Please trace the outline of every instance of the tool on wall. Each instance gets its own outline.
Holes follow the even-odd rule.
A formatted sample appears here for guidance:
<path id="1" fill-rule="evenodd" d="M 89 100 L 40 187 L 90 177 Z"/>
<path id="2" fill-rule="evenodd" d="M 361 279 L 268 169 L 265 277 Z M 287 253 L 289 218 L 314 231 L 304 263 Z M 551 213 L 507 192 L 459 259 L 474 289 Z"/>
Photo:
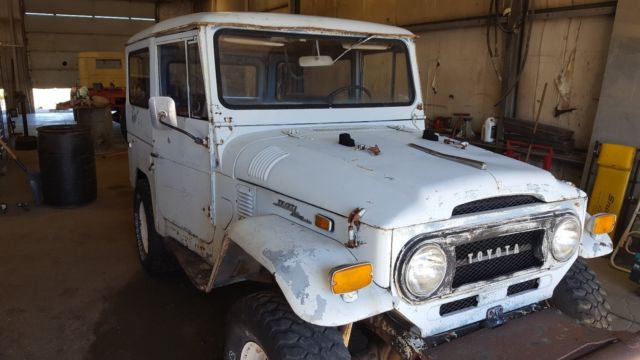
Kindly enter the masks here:
<path id="1" fill-rule="evenodd" d="M 554 109 L 554 117 L 556 117 L 556 118 L 566 113 L 570 113 L 578 109 L 575 107 L 573 107 L 565 109 L 560 109 L 557 105 Z"/>
<path id="2" fill-rule="evenodd" d="M 0 138 L 0 147 L 4 148 L 4 149 L 15 162 L 28 177 L 32 193 L 36 206 L 40 205 L 42 197 L 41 184 L 41 179 L 39 173 L 30 171 L 17 157 L 11 148 Z"/>
<path id="3" fill-rule="evenodd" d="M 617 265 L 615 261 L 617 255 L 620 249 L 624 249 L 628 254 L 632 255 L 637 256 L 637 252 L 631 251 L 631 246 L 634 236 L 640 236 L 640 227 L 636 223 L 640 214 L 640 201 L 639 201 L 633 213 L 623 234 L 614 249 L 613 253 L 611 254 L 610 261 L 611 266 L 619 270 L 624 272 L 631 273 L 632 269 Z"/>
<path id="4" fill-rule="evenodd" d="M 536 117 L 531 140 L 526 154 L 525 161 L 525 162 L 529 162 L 529 160 L 533 145 L 533 137 L 535 136 L 538 126 L 542 107 L 545 99 L 548 83 L 545 82 L 542 93 L 540 103 L 538 107 Z"/>

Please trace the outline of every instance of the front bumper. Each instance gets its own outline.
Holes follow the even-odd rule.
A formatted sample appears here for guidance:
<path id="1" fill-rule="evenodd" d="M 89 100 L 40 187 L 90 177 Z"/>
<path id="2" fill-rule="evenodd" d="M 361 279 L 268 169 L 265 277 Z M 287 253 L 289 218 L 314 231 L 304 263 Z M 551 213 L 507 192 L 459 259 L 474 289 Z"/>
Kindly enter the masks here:
<path id="1" fill-rule="evenodd" d="M 583 201 L 565 201 L 556 203 L 545 203 L 457 217 L 450 220 L 410 231 L 394 231 L 394 250 L 397 251 L 395 270 L 396 280 L 391 289 L 395 298 L 394 307 L 397 312 L 413 325 L 413 330 L 423 337 L 431 336 L 475 322 L 485 320 L 489 309 L 499 306 L 506 312 L 518 309 L 551 298 L 554 290 L 578 256 L 578 251 L 567 262 L 557 262 L 549 252 L 550 234 L 557 220 L 565 216 L 577 216 L 580 222 L 584 221 Z M 450 269 L 441 287 L 429 298 L 419 301 L 407 297 L 398 276 L 404 250 L 425 241 L 441 243 L 444 249 L 455 254 L 459 245 L 499 236 L 529 232 L 537 229 L 544 229 L 543 241 L 541 246 L 542 264 L 525 266 L 493 277 L 486 277 L 456 286 L 455 281 L 456 271 Z M 473 304 L 449 311 L 442 311 L 443 307 L 465 299 L 473 299 Z M 510 291 L 529 281 L 536 281 L 538 285 L 521 291 Z M 457 266 L 461 266 L 454 254 L 450 263 L 457 260 Z"/>
<path id="2" fill-rule="evenodd" d="M 395 303 L 395 309 L 418 329 L 422 337 L 431 336 L 476 322 L 486 320 L 488 310 L 497 306 L 502 306 L 504 312 L 512 311 L 547 299 L 551 297 L 555 288 L 569 269 L 573 261 L 569 261 L 563 265 L 552 270 L 542 271 L 538 269 L 524 271 L 510 275 L 506 278 L 476 283 L 466 288 L 463 292 L 435 300 L 419 305 L 411 304 L 403 301 Z M 477 295 L 477 305 L 441 316 L 441 306 Z M 509 296 L 508 291 L 510 286 L 525 282 L 532 279 L 539 279 L 537 289 L 525 291 Z"/>
<path id="3" fill-rule="evenodd" d="M 613 332 L 580 325 L 573 319 L 554 309 L 531 306 L 505 314 L 509 320 L 502 326 L 494 328 L 482 328 L 480 323 L 473 323 L 434 337 L 422 338 L 404 329 L 402 325 L 389 316 L 381 315 L 367 321 L 371 329 L 392 346 L 402 359 L 436 360 L 441 359 L 488 359 L 497 360 L 518 359 L 522 360 L 555 359 L 571 360 L 576 359 L 604 360 L 609 359 L 637 359 L 637 350 L 640 345 L 640 333 Z"/>
<path id="4" fill-rule="evenodd" d="M 442 345 L 427 351 L 429 359 L 518 359 L 522 360 L 537 359 L 637 359 L 640 345 L 640 334 L 633 334 L 621 332 L 615 332 L 578 325 L 575 320 L 554 309 L 547 309 L 511 320 L 501 327 L 493 329 L 485 328 L 469 334 L 464 337 Z"/>

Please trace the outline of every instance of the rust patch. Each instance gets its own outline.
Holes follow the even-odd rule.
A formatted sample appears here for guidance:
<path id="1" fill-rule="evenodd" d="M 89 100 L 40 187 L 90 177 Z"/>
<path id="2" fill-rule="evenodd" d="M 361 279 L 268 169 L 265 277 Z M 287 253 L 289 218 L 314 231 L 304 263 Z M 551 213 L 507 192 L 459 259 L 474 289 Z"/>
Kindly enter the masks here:
<path id="1" fill-rule="evenodd" d="M 363 217 L 367 209 L 361 208 L 356 208 L 349 214 L 348 219 L 348 241 L 345 245 L 349 248 L 354 248 L 358 247 L 361 243 L 358 238 L 358 233 L 360 228 L 362 215 Z"/>
<path id="2" fill-rule="evenodd" d="M 414 39 L 418 37 L 414 34 L 409 35 L 401 34 L 370 33 L 355 31 L 348 31 L 312 26 L 297 26 L 293 27 L 281 26 L 266 26 L 251 24 L 233 23 L 194 22 L 162 31 L 151 32 L 146 36 L 139 39 L 133 42 L 127 42 L 127 46 L 134 43 L 153 37 L 168 35 L 195 29 L 206 26 L 225 27 L 231 27 L 251 30 L 290 31 L 295 31 L 315 33 L 323 35 L 338 35 L 347 36 L 351 35 L 372 36 L 378 36 L 382 38 L 407 39 Z"/>

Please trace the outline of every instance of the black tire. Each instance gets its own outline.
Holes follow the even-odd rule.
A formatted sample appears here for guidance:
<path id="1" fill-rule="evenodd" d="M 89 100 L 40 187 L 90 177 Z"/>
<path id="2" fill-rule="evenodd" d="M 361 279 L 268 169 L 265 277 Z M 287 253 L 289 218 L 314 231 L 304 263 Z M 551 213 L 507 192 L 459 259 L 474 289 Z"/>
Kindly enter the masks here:
<path id="1" fill-rule="evenodd" d="M 352 359 L 343 342 L 341 334 L 336 328 L 324 327 L 313 325 L 304 321 L 295 315 L 282 295 L 272 291 L 265 291 L 252 294 L 242 299 L 233 307 L 227 320 L 227 333 L 225 348 L 224 359 L 231 360 L 241 359 L 244 346 L 250 342 L 255 343 L 261 347 L 270 360 L 319 359 L 345 360 Z"/>
<path id="2" fill-rule="evenodd" d="M 577 320 L 582 324 L 593 327 L 606 329 L 610 329 L 610 324 L 613 319 L 610 306 L 607 300 L 607 295 L 599 282 L 596 278 L 596 274 L 591 270 L 583 260 L 577 259 L 565 276 L 557 286 L 550 302 L 553 306 L 557 308 L 567 315 Z"/>
<path id="3" fill-rule="evenodd" d="M 127 134 L 126 119 L 123 112 L 122 112 L 118 110 L 112 114 L 112 121 L 116 122 L 119 124 L 120 128 L 121 135 L 122 135 L 125 141 L 127 141 Z"/>
<path id="4" fill-rule="evenodd" d="M 141 179 L 136 182 L 136 187 L 134 193 L 133 210 L 136 241 L 138 255 L 143 268 L 149 273 L 153 275 L 163 274 L 175 271 L 178 267 L 174 256 L 166 250 L 161 236 L 155 231 L 155 227 L 150 186 L 146 179 Z M 144 209 L 146 220 L 146 228 L 148 243 L 146 251 L 143 242 L 143 229 L 140 211 Z"/>

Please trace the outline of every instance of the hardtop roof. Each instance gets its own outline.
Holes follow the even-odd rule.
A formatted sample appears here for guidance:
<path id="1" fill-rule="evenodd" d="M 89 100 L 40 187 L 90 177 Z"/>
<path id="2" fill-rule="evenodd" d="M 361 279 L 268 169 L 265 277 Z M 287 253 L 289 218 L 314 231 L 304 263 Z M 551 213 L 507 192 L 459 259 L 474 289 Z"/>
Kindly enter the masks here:
<path id="1" fill-rule="evenodd" d="M 201 25 L 230 26 L 244 27 L 250 29 L 279 30 L 291 30 L 311 33 L 349 35 L 378 35 L 388 37 L 398 37 L 411 38 L 416 36 L 406 29 L 389 25 L 360 21 L 317 16 L 298 15 L 277 13 L 237 12 L 202 12 L 171 18 L 160 22 L 134 35 L 128 40 L 128 44 L 133 43 L 152 36 L 184 30 L 197 27 Z"/>

